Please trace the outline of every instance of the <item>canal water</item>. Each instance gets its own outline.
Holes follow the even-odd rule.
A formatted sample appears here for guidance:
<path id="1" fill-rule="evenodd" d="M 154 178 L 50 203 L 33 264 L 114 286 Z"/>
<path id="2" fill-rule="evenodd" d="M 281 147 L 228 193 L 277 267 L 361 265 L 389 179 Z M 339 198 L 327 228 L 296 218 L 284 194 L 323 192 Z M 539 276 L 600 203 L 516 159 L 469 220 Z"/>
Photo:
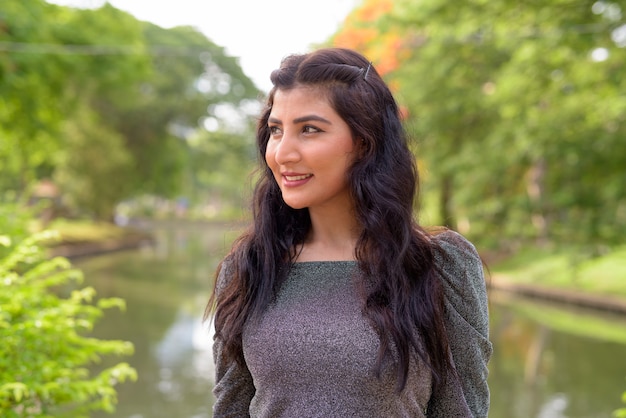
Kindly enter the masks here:
<path id="1" fill-rule="evenodd" d="M 99 297 L 122 297 L 127 303 L 126 312 L 108 311 L 96 326 L 95 336 L 107 339 L 121 339 L 134 342 L 135 354 L 126 358 L 108 359 L 104 362 L 127 361 L 138 370 L 138 381 L 118 386 L 119 403 L 113 415 L 97 413 L 95 417 L 152 418 L 211 418 L 213 370 L 210 338 L 201 321 L 204 306 L 209 296 L 214 269 L 238 231 L 223 225 L 179 224 L 175 226 L 161 226 L 153 230 L 156 239 L 153 245 L 134 250 L 107 254 L 74 261 L 84 271 L 87 285 L 95 287 Z M 490 297 L 491 335 L 495 350 L 490 366 L 489 382 L 492 398 L 490 418 L 610 418 L 612 411 L 621 406 L 621 394 L 626 388 L 626 317 L 580 310 L 492 293 Z"/>

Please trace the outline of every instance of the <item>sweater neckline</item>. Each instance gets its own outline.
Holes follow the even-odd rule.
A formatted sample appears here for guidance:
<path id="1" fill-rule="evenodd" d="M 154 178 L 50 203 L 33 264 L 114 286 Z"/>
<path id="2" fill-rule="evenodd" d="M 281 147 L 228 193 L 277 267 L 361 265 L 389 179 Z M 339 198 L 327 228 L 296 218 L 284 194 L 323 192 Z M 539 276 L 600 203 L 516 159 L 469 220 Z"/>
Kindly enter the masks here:
<path id="1" fill-rule="evenodd" d="M 301 266 L 305 267 L 305 266 L 328 265 L 352 265 L 357 264 L 357 260 L 315 260 L 313 261 L 298 261 L 293 263 L 293 266 Z"/>

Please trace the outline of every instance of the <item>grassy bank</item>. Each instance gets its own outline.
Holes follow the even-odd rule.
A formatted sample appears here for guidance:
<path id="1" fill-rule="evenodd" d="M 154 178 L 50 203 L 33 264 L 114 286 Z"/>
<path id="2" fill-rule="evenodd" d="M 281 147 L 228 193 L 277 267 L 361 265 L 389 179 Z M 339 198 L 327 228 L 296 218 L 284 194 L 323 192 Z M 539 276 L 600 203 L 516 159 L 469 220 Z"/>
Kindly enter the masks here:
<path id="1" fill-rule="evenodd" d="M 526 248 L 520 251 L 511 257 L 489 266 L 494 279 L 503 279 L 511 283 L 537 286 L 603 295 L 619 296 L 626 299 L 626 245 L 607 250 L 602 256 L 593 256 L 586 254 L 575 248 L 560 247 L 556 249 Z"/>
<path id="2" fill-rule="evenodd" d="M 111 223 L 101 222 L 94 222 L 86 220 L 75 220 L 57 219 L 46 228 L 58 232 L 58 240 L 49 243 L 50 255 L 72 257 L 91 255 L 124 249 L 133 248 L 152 240 L 150 235 L 142 231 L 132 228 L 121 227 Z"/>
<path id="3" fill-rule="evenodd" d="M 54 230 L 58 232 L 62 243 L 67 243 L 96 242 L 117 239 L 122 239 L 135 232 L 134 231 L 120 227 L 114 224 L 105 222 L 95 222 L 87 220 L 75 220 L 57 219 L 48 226 L 48 229 Z"/>

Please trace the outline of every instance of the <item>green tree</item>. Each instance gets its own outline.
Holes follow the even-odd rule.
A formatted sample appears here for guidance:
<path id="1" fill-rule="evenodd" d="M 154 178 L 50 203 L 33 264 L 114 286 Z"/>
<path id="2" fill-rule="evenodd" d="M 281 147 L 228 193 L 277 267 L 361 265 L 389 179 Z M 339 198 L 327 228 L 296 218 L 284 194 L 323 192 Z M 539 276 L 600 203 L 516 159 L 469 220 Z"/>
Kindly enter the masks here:
<path id="1" fill-rule="evenodd" d="M 237 108 L 257 99 L 258 90 L 243 73 L 237 61 L 195 29 L 187 27 L 166 29 L 141 21 L 107 3 L 98 9 L 78 9 L 51 5 L 42 0 L 6 0 L 0 12 L 0 180 L 0 191 L 12 190 L 23 195 L 32 183 L 40 179 L 54 177 L 62 183 L 64 196 L 84 213 L 101 218 L 109 218 L 116 201 L 141 194 L 173 197 L 181 193 L 194 195 L 195 183 L 189 184 L 187 167 L 197 158 L 193 156 L 194 148 L 186 141 L 204 128 L 206 119 L 219 120 L 219 115 L 207 113 L 207 109 Z M 96 154 L 110 149 L 111 161 L 97 161 Z"/>
<path id="2" fill-rule="evenodd" d="M 525 238 L 585 243 L 620 241 L 626 228 L 626 188 L 619 165 L 626 155 L 626 146 L 623 142 L 625 105 L 622 95 L 625 81 L 619 74 L 620 65 L 626 57 L 626 21 L 618 3 L 602 1 L 513 2 L 508 0 L 453 3 L 440 0 L 410 1 L 368 0 L 365 6 L 383 2 L 387 8 L 374 19 L 361 20 L 344 30 L 376 30 L 382 34 L 393 33 L 401 40 L 381 53 L 397 57 L 397 63 L 385 75 L 408 110 L 407 123 L 419 137 L 418 156 L 425 168 L 426 190 L 437 190 L 440 196 L 440 222 L 459 228 L 477 237 L 498 234 L 503 240 Z M 378 37 L 372 36 L 359 46 L 363 50 L 377 52 Z"/>
<path id="3" fill-rule="evenodd" d="M 113 211 L 117 203 L 128 196 L 130 187 L 128 180 L 132 172 L 132 158 L 125 146 L 122 137 L 106 125 L 97 121 L 97 115 L 90 113 L 89 109 L 84 108 L 80 117 L 67 121 L 62 132 L 64 136 L 66 147 L 59 157 L 54 174 L 54 180 L 66 195 L 66 204 L 74 210 L 91 215 L 94 219 L 112 220 L 114 215 Z"/>
<path id="4" fill-rule="evenodd" d="M 146 67 L 146 57 L 140 54 L 143 41 L 140 22 L 128 15 L 108 6 L 103 7 L 100 12 L 80 10 L 52 5 L 40 0 L 6 0 L 0 12 L 0 135 L 0 190 L 13 190 L 22 195 L 34 181 L 54 175 L 60 155 L 69 149 L 63 132 L 66 122 L 80 117 L 84 107 L 92 105 L 90 100 L 96 97 L 105 98 L 113 96 L 115 92 L 125 92 L 126 99 L 117 98 L 119 103 L 128 103 L 133 96 L 132 84 Z M 118 56 L 109 49 L 120 45 L 134 45 L 135 53 Z"/>
<path id="5" fill-rule="evenodd" d="M 173 197 L 182 192 L 193 195 L 192 184 L 187 184 L 186 168 L 190 163 L 189 138 L 204 129 L 203 124 L 206 118 L 215 116 L 206 111 L 215 105 L 228 104 L 237 107 L 249 100 L 257 98 L 258 91 L 249 78 L 244 75 L 235 58 L 227 56 L 222 47 L 217 46 L 196 30 L 189 27 L 179 27 L 167 30 L 149 23 L 144 23 L 143 33 L 147 44 L 151 46 L 152 73 L 143 80 L 139 94 L 139 104 L 130 109 L 114 107 L 104 112 L 125 139 L 127 147 L 135 160 L 132 182 L 135 192 L 155 194 L 166 197 Z"/>
<path id="6" fill-rule="evenodd" d="M 619 64 L 626 56 L 623 46 L 613 40 L 620 27 L 625 28 L 623 17 L 609 14 L 597 8 L 615 9 L 616 3 L 564 1 L 548 5 L 534 4 L 530 7 L 514 7 L 500 8 L 501 19 L 491 26 L 490 42 L 505 50 L 508 57 L 493 80 L 494 90 L 491 103 L 498 111 L 499 118 L 488 139 L 487 148 L 506 149 L 513 158 L 500 165 L 500 171 L 507 165 L 522 168 L 517 185 L 519 201 L 525 196 L 525 205 L 512 208 L 511 214 L 519 219 L 516 232 L 522 234 L 524 219 L 535 226 L 535 236 L 578 243 L 620 240 L 626 224 L 622 213 L 626 189 L 616 183 L 622 184 L 619 163 L 626 154 L 626 148 L 620 139 L 624 134 L 624 102 L 620 93 L 624 88 L 624 82 L 617 74 Z M 602 48 L 606 48 L 608 59 L 601 62 L 594 56 Z M 514 29 L 504 23 L 513 19 L 517 22 Z"/>
<path id="7" fill-rule="evenodd" d="M 26 49 L 29 43 L 44 45 L 50 44 L 54 38 L 48 23 L 57 18 L 59 9 L 42 1 L 28 0 L 8 0 L 3 2 L 0 12 L 0 187 L 4 190 L 8 189 L 23 192 L 34 179 L 49 174 L 54 166 L 50 159 L 62 147 L 58 134 L 64 111 L 63 100 L 62 67 L 58 56 L 49 56 Z"/>
<path id="8" fill-rule="evenodd" d="M 246 193 L 252 190 L 253 170 L 255 166 L 256 149 L 253 143 L 254 134 L 250 126 L 246 134 L 229 132 L 225 130 L 213 132 L 202 132 L 189 140 L 193 156 L 190 166 L 197 188 L 206 192 L 199 197 L 214 214 L 238 208 L 241 209 L 249 199 Z"/>

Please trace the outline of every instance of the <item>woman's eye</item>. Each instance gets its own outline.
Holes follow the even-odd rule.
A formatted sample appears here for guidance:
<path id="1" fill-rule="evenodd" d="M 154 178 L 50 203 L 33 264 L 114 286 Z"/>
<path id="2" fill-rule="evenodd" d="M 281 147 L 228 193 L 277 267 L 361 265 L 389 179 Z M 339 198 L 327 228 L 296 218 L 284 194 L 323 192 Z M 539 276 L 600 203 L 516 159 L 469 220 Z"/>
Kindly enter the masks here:
<path id="1" fill-rule="evenodd" d="M 307 125 L 305 127 L 304 125 L 303 132 L 306 133 L 316 133 L 321 132 L 321 130 L 313 126 Z"/>
<path id="2" fill-rule="evenodd" d="M 277 126 L 269 126 L 269 130 L 271 135 L 276 136 L 274 135 L 279 135 L 281 133 L 281 129 Z"/>

